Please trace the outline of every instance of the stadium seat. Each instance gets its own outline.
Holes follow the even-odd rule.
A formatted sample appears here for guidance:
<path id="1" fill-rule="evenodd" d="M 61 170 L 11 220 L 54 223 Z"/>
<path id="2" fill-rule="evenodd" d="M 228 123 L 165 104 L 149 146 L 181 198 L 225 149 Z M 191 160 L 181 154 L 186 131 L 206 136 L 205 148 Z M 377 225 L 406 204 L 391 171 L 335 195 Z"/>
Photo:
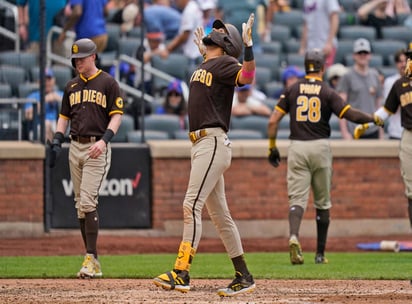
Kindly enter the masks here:
<path id="1" fill-rule="evenodd" d="M 339 30 L 338 35 L 339 39 L 344 39 L 355 40 L 359 38 L 364 38 L 370 41 L 370 42 L 376 39 L 376 32 L 375 28 L 370 26 L 356 25 L 348 25 L 344 26 L 341 26 Z"/>
<path id="2" fill-rule="evenodd" d="M 276 79 L 278 76 L 278 69 L 280 65 L 280 56 L 276 54 L 259 54 L 259 56 L 256 56 L 255 61 L 257 67 L 262 67 L 269 68 L 271 73 L 271 79 Z M 258 77 L 258 75 L 255 76 Z"/>
<path id="3" fill-rule="evenodd" d="M 230 140 L 240 140 L 259 139 L 263 139 L 263 136 L 261 132 L 260 131 L 243 129 L 233 129 L 228 132 L 228 136 Z"/>
<path id="4" fill-rule="evenodd" d="M 378 54 L 382 56 L 384 65 L 389 66 L 391 61 L 391 59 L 390 59 L 397 51 L 402 49 L 406 49 L 408 45 L 405 41 L 384 39 L 380 40 L 372 41 L 372 48 L 373 54 Z"/>
<path id="5" fill-rule="evenodd" d="M 261 47 L 264 54 L 280 54 L 282 51 L 282 43 L 281 43 L 278 41 L 271 41 L 269 42 L 261 42 Z"/>
<path id="6" fill-rule="evenodd" d="M 176 78 L 181 80 L 186 81 L 188 76 L 189 62 L 188 58 L 184 55 L 180 53 L 172 53 L 166 58 L 162 58 L 158 56 L 153 56 L 151 60 L 152 67 L 164 72 Z M 152 80 L 152 84 L 154 91 L 159 91 L 163 88 L 168 86 L 166 85 L 170 82 L 155 76 L 153 76 Z"/>
<path id="7" fill-rule="evenodd" d="M 169 114 L 153 114 L 144 116 L 144 129 L 147 130 L 159 131 L 166 132 L 171 140 L 174 138 L 174 133 L 180 129 L 180 120 L 177 115 Z"/>
<path id="8" fill-rule="evenodd" d="M 269 118 L 267 117 L 255 115 L 248 115 L 250 116 L 240 117 L 232 117 L 231 122 L 231 130 L 237 130 L 235 129 L 246 130 L 253 130 L 258 131 L 262 134 L 263 138 L 267 138 L 267 130 L 268 122 Z"/>
<path id="9" fill-rule="evenodd" d="M 271 25 L 271 40 L 274 41 L 278 41 L 282 43 L 282 45 L 291 38 L 291 30 L 288 26 L 276 24 L 272 24 L 274 25 Z"/>
<path id="10" fill-rule="evenodd" d="M 134 58 L 138 48 L 141 44 L 139 38 L 130 38 L 122 37 L 122 38 L 118 40 L 118 48 L 117 50 L 119 55 L 123 54 Z"/>
<path id="11" fill-rule="evenodd" d="M 386 27 L 382 27 L 382 33 L 383 39 L 392 39 L 402 41 L 408 44 L 408 43 L 412 41 L 412 32 L 410 28 L 411 27 L 403 26 L 388 26 Z"/>
<path id="12" fill-rule="evenodd" d="M 18 94 L 18 88 L 19 84 L 25 83 L 27 79 L 27 75 L 26 71 L 23 67 L 6 65 L 0 65 L 0 82 L 4 83 L 8 83 L 11 87 L 13 96 L 17 96 Z"/>
<path id="13" fill-rule="evenodd" d="M 144 136 L 145 140 L 170 140 L 169 134 L 167 132 L 161 131 L 149 130 L 145 130 L 144 132 Z M 128 132 L 127 137 L 127 142 L 136 143 L 142 143 L 143 139 L 142 130 L 136 130 Z"/>
<path id="14" fill-rule="evenodd" d="M 297 53 L 288 53 L 286 56 L 286 60 L 289 66 L 290 65 L 299 66 L 304 66 L 304 56 L 301 55 Z"/>
<path id="15" fill-rule="evenodd" d="M 379 68 L 383 67 L 384 63 L 384 61 L 382 55 L 378 54 L 372 54 L 371 57 L 369 64 L 372 67 Z M 344 61 L 346 66 L 351 66 L 354 64 L 353 55 L 352 53 L 346 55 Z"/>
<path id="16" fill-rule="evenodd" d="M 21 98 L 25 98 L 31 93 L 34 91 L 39 90 L 39 83 L 37 82 L 25 82 L 18 85 L 18 97 Z"/>
<path id="17" fill-rule="evenodd" d="M 273 76 L 272 78 L 272 72 L 270 68 L 269 67 L 257 66 L 256 67 L 255 80 L 255 84 L 258 90 L 264 91 L 264 88 L 267 83 L 271 82 L 274 78 Z"/>
<path id="18" fill-rule="evenodd" d="M 0 83 L 0 98 L 7 98 L 12 97 L 12 90 L 10 85 L 6 83 Z"/>
<path id="19" fill-rule="evenodd" d="M 353 40 L 346 39 L 344 40 L 340 39 L 339 41 L 338 39 L 337 52 L 336 50 L 335 62 L 338 63 L 345 64 L 345 56 L 348 54 L 352 54 L 353 52 Z"/>

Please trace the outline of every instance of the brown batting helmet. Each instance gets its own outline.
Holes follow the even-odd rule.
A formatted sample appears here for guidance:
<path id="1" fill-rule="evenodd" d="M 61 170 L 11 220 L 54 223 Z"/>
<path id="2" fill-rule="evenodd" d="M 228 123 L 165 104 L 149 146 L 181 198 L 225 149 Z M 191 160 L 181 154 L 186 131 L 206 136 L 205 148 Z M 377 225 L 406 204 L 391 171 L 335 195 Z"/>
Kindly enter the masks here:
<path id="1" fill-rule="evenodd" d="M 218 19 L 213 22 L 213 28 L 217 29 L 224 28 L 226 33 L 221 33 L 216 31 L 212 31 L 209 35 L 210 39 L 217 45 L 221 47 L 225 51 L 227 55 L 237 58 L 241 55 L 243 42 L 240 34 L 238 30 L 234 25 L 230 24 L 225 24 L 220 20 Z"/>
<path id="2" fill-rule="evenodd" d="M 78 40 L 74 42 L 71 48 L 71 55 L 70 60 L 71 58 L 72 65 L 75 69 L 75 58 L 84 58 L 89 56 L 93 54 L 96 54 L 96 61 L 98 58 L 97 51 L 97 47 L 95 43 L 91 40 L 87 38 L 83 38 Z"/>
<path id="3" fill-rule="evenodd" d="M 315 72 L 317 72 L 321 71 L 324 65 L 325 61 L 325 57 L 323 53 L 320 49 L 311 49 L 313 50 L 308 50 L 305 55 L 304 64 L 306 73 Z"/>

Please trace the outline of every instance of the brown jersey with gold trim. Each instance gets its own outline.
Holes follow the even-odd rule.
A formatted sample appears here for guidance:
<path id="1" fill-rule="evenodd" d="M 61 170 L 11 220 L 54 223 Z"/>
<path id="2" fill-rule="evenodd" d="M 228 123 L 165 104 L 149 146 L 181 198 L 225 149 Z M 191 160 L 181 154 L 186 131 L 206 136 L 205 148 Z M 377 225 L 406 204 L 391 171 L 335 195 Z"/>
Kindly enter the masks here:
<path id="1" fill-rule="evenodd" d="M 392 87 L 385 102 L 384 107 L 392 113 L 392 114 L 396 112 L 399 106 L 401 107 L 401 126 L 408 130 L 412 130 L 412 79 L 404 76 L 395 81 Z"/>
<path id="2" fill-rule="evenodd" d="M 83 75 L 79 75 L 68 82 L 65 88 L 60 115 L 61 115 L 71 120 L 70 131 L 70 135 L 87 136 L 102 136 L 107 128 L 110 120 L 110 116 L 114 114 L 123 114 L 123 101 L 118 84 L 114 78 L 104 71 L 100 70 L 94 75 L 86 79 Z"/>
<path id="3" fill-rule="evenodd" d="M 315 78 L 307 76 L 288 88 L 285 89 L 284 94 L 282 94 L 278 103 L 276 109 L 284 113 L 290 113 L 290 129 L 291 133 L 289 138 L 295 140 L 312 140 L 325 138 L 329 138 L 331 131 L 329 123 L 332 113 L 334 113 L 339 117 L 341 117 L 347 105 L 341 97 L 331 88 L 319 78 Z"/>
<path id="4" fill-rule="evenodd" d="M 229 129 L 234 90 L 239 73 L 242 65 L 234 58 L 228 55 L 224 55 L 219 57 L 207 60 L 201 64 L 193 73 L 190 80 L 190 93 L 188 101 L 188 106 L 189 128 L 191 132 L 202 128 L 221 127 L 226 133 Z"/>

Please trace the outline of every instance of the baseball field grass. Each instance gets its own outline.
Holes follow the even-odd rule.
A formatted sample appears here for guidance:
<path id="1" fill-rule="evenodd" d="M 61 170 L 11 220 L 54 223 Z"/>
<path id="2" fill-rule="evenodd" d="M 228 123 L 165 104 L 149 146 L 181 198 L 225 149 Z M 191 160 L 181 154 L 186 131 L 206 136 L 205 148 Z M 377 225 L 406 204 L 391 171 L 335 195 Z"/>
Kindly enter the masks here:
<path id="1" fill-rule="evenodd" d="M 290 265 L 288 252 L 278 252 L 274 253 L 249 253 L 245 256 L 250 269 L 256 279 L 346 279 L 351 280 L 355 279 L 376 280 L 412 280 L 412 258 L 411 253 L 403 252 L 398 253 L 390 252 L 333 253 L 327 253 L 329 264 L 314 264 L 314 254 L 306 253 L 304 265 Z M 0 278 L 74 278 L 83 260 L 83 256 L 39 256 L 31 257 L 8 256 L 0 258 Z M 150 279 L 168 270 L 172 269 L 176 254 L 140 254 L 138 255 L 104 255 L 99 257 L 102 267 L 104 278 L 129 278 Z M 233 268 L 230 260 L 225 253 L 198 253 L 192 265 L 191 272 L 191 278 L 211 278 L 220 279 L 233 277 Z"/>

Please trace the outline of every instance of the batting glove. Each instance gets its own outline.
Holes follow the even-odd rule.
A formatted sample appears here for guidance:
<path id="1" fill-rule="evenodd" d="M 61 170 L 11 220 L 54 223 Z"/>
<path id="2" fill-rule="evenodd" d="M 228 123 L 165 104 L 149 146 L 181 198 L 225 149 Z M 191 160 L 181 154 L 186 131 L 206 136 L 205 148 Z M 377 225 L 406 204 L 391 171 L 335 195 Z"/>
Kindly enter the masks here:
<path id="1" fill-rule="evenodd" d="M 245 45 L 245 46 L 249 47 L 253 46 L 252 35 L 252 29 L 254 21 L 254 15 L 255 14 L 251 13 L 247 22 L 242 24 L 242 38 Z"/>
<path id="2" fill-rule="evenodd" d="M 62 146 L 63 141 L 64 143 L 64 135 L 60 132 L 56 132 L 53 139 L 51 144 L 49 140 L 48 142 L 50 149 L 49 167 L 52 168 L 54 168 L 57 160 L 61 152 Z"/>
<path id="3" fill-rule="evenodd" d="M 275 167 L 278 167 L 280 162 L 280 155 L 279 150 L 275 147 L 270 149 L 269 150 L 268 160 L 271 165 Z"/>
<path id="4" fill-rule="evenodd" d="M 369 123 L 363 123 L 365 124 L 361 124 L 356 127 L 355 127 L 353 135 L 354 139 L 359 139 L 365 132 L 369 127 Z"/>
<path id="5" fill-rule="evenodd" d="M 375 114 L 374 117 L 374 121 L 375 125 L 380 126 L 378 127 L 383 127 L 384 125 L 384 120 L 379 116 Z"/>
<path id="6" fill-rule="evenodd" d="M 202 40 L 205 35 L 203 27 L 198 27 L 195 31 L 194 33 L 195 37 L 194 41 L 198 48 L 200 53 L 204 58 L 206 54 L 206 47 L 203 42 L 203 40 Z"/>

